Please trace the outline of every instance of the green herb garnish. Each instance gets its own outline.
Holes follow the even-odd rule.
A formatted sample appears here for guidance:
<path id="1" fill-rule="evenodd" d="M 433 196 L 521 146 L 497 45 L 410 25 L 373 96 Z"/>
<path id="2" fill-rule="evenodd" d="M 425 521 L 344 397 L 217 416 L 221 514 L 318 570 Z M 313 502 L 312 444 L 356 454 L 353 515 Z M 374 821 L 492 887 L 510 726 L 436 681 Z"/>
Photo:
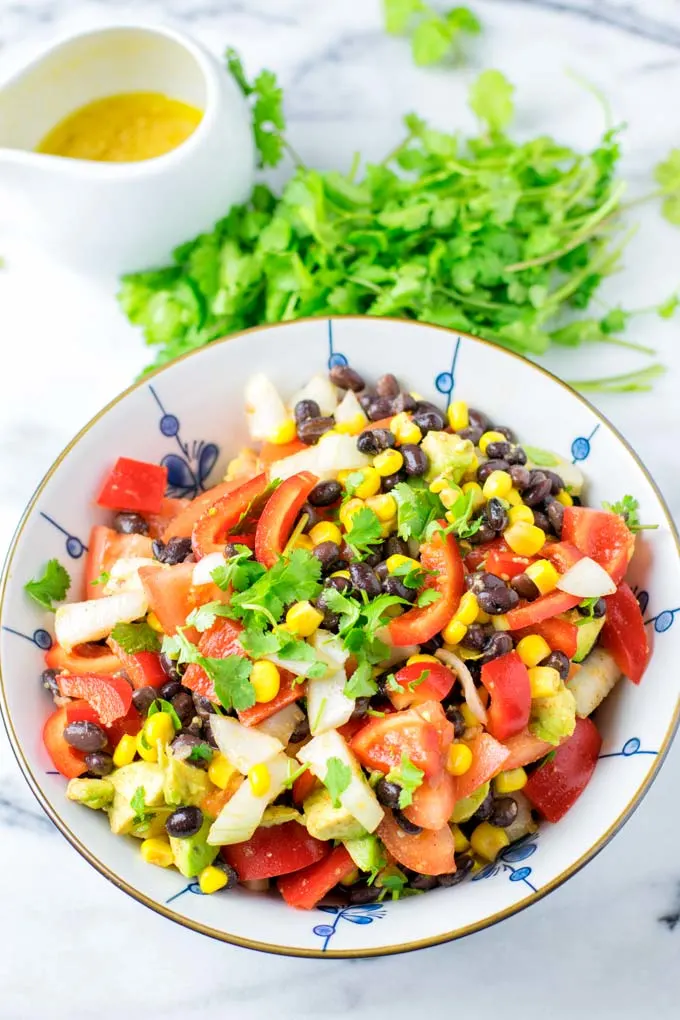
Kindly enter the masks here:
<path id="1" fill-rule="evenodd" d="M 422 784 L 425 773 L 413 764 L 405 752 L 402 752 L 400 766 L 391 770 L 387 774 L 387 779 L 401 787 L 399 798 L 399 808 L 403 809 L 413 803 L 413 794 Z"/>
<path id="2" fill-rule="evenodd" d="M 70 575 L 57 559 L 50 559 L 47 564 L 41 577 L 27 582 L 24 586 L 26 593 L 40 606 L 50 611 L 55 611 L 54 602 L 63 601 L 71 585 Z"/>
<path id="3" fill-rule="evenodd" d="M 145 620 L 135 623 L 118 623 L 111 632 L 111 638 L 126 654 L 137 654 L 141 652 L 158 652 L 161 645 L 159 635 Z"/>
<path id="4" fill-rule="evenodd" d="M 630 495 L 624 495 L 620 501 L 613 503 L 609 503 L 604 500 L 602 504 L 603 508 L 622 517 L 631 533 L 636 533 L 642 530 L 654 530 L 658 528 L 658 525 L 641 525 L 639 518 L 639 501 L 634 497 Z"/>
<path id="5" fill-rule="evenodd" d="M 175 730 L 178 731 L 182 728 L 182 723 L 176 711 L 171 702 L 161 698 L 157 698 L 150 705 L 147 715 L 150 717 L 160 712 L 166 713 L 171 717 Z"/>
<path id="6" fill-rule="evenodd" d="M 323 782 L 331 797 L 333 808 L 339 808 L 341 803 L 340 800 L 341 796 L 349 786 L 351 781 L 352 775 L 350 767 L 343 762 L 340 758 L 333 756 L 328 759 L 326 765 L 327 765 L 326 772 Z"/>
<path id="7" fill-rule="evenodd" d="M 395 34 L 410 33 L 413 57 L 415 63 L 420 66 L 436 64 L 448 57 L 453 57 L 459 60 L 461 56 L 461 37 L 465 34 L 479 34 L 481 30 L 480 22 L 467 7 L 455 7 L 440 14 L 423 0 L 384 0 L 385 24 L 388 32 Z"/>

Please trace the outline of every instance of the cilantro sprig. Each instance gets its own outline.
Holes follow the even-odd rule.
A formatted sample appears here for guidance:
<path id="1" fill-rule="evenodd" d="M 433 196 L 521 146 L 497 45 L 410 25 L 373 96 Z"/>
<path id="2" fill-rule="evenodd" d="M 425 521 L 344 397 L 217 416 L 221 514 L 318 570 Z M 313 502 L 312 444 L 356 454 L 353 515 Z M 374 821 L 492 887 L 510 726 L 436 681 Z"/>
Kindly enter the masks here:
<path id="1" fill-rule="evenodd" d="M 149 823 L 154 817 L 153 812 L 147 811 L 145 802 L 146 792 L 144 786 L 138 786 L 130 800 L 130 806 L 134 813 L 132 822 L 134 826 L 147 827 Z"/>
<path id="2" fill-rule="evenodd" d="M 396 784 L 401 788 L 399 796 L 399 808 L 402 809 L 412 804 L 413 800 L 413 793 L 421 786 L 424 779 L 424 772 L 414 765 L 406 753 L 402 752 L 400 765 L 387 772 L 387 780 Z"/>
<path id="3" fill-rule="evenodd" d="M 334 808 L 339 808 L 341 804 L 340 798 L 350 785 L 352 775 L 350 767 L 339 758 L 335 756 L 331 756 L 326 763 L 326 773 L 322 781 L 331 796 L 332 804 Z"/>
<path id="4" fill-rule="evenodd" d="M 54 602 L 59 602 L 64 600 L 71 586 L 70 576 L 61 563 L 56 559 L 50 559 L 46 565 L 42 575 L 38 578 L 30 580 L 24 585 L 24 589 L 30 598 L 43 608 L 55 612 Z"/>
<path id="5" fill-rule="evenodd" d="M 382 542 L 384 538 L 381 523 L 375 512 L 368 507 L 364 507 L 352 516 L 349 529 L 346 535 L 346 541 L 357 559 L 362 559 L 371 553 L 372 547 Z"/>
<path id="6" fill-rule="evenodd" d="M 654 530 L 658 528 L 658 525 L 644 525 L 640 523 L 639 514 L 639 501 L 631 495 L 627 494 L 622 497 L 622 499 L 614 503 L 603 501 L 602 505 L 604 509 L 621 516 L 632 533 L 636 533 L 643 530 Z"/>
<path id="7" fill-rule="evenodd" d="M 215 692 L 220 702 L 225 709 L 245 710 L 256 703 L 255 690 L 249 679 L 253 664 L 247 659 L 237 655 L 230 655 L 224 658 L 206 657 L 187 639 L 183 628 L 179 628 L 173 637 L 165 636 L 161 650 L 180 664 L 194 664 L 200 666 L 214 685 Z"/>
<path id="8" fill-rule="evenodd" d="M 260 167 L 276 166 L 282 158 L 286 142 L 283 137 L 285 126 L 282 91 L 278 85 L 274 74 L 267 70 L 261 71 L 252 84 L 248 82 L 238 53 L 232 48 L 228 48 L 226 52 L 227 67 L 251 105 L 255 143 L 259 156 Z"/>
<path id="9" fill-rule="evenodd" d="M 409 605 L 406 601 L 397 596 L 381 595 L 371 601 L 366 597 L 364 602 L 330 588 L 324 592 L 324 600 L 329 609 L 339 616 L 338 632 L 346 649 L 357 661 L 357 667 L 345 686 L 344 693 L 349 697 L 371 696 L 377 692 L 378 686 L 373 676 L 373 666 L 386 659 L 389 653 L 389 646 L 378 637 L 378 632 L 389 619 L 388 611 L 394 606 Z"/>
<path id="10" fill-rule="evenodd" d="M 448 57 L 461 58 L 461 37 L 466 34 L 472 35 L 481 33 L 481 24 L 472 11 L 465 7 L 454 7 L 440 14 L 423 0 L 384 0 L 385 20 L 387 31 L 394 34 L 410 33 L 414 62 L 421 67 L 439 63 Z"/>
<path id="11" fill-rule="evenodd" d="M 159 635 L 145 620 L 134 623 L 119 623 L 112 630 L 111 637 L 115 643 L 119 645 L 123 651 L 129 654 L 137 654 L 141 652 L 158 652 L 161 645 Z"/>

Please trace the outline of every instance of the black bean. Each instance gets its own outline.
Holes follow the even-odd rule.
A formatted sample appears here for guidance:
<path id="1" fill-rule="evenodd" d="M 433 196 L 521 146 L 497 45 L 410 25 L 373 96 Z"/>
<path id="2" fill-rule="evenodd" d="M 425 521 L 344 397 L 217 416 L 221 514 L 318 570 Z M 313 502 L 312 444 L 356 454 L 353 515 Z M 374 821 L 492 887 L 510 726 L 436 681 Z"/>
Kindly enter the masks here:
<path id="1" fill-rule="evenodd" d="M 407 541 L 395 535 L 389 537 L 385 543 L 384 550 L 384 554 L 386 558 L 395 555 L 400 555 L 409 556 L 409 546 Z"/>
<path id="2" fill-rule="evenodd" d="M 497 589 L 491 592 L 487 591 L 480 592 L 477 596 L 478 605 L 483 611 L 493 615 L 500 615 L 506 613 L 516 605 L 519 601 L 519 597 L 514 590 L 506 586 L 501 589 Z"/>
<path id="3" fill-rule="evenodd" d="M 486 454 L 489 459 L 500 459 L 509 460 L 509 455 L 512 449 L 511 445 L 506 441 L 498 441 L 496 442 L 492 442 L 487 445 Z"/>
<path id="4" fill-rule="evenodd" d="M 177 735 L 169 746 L 169 749 L 174 757 L 180 760 L 185 761 L 190 758 L 195 749 L 199 747 L 206 747 L 208 740 L 208 734 L 203 738 L 196 734 L 190 732 L 182 731 Z M 192 763 L 199 767 L 207 768 L 210 760 L 200 757 L 196 759 L 191 759 Z"/>
<path id="5" fill-rule="evenodd" d="M 400 386 L 395 376 L 391 373 L 387 373 L 378 379 L 376 386 L 376 392 L 381 397 L 395 398 L 400 394 Z"/>
<path id="6" fill-rule="evenodd" d="M 355 701 L 355 705 L 350 718 L 352 719 L 363 718 L 366 714 L 370 706 L 370 697 L 358 697 Z"/>
<path id="7" fill-rule="evenodd" d="M 416 409 L 417 412 L 433 412 L 439 415 L 446 421 L 445 415 L 441 410 L 439 406 L 430 401 L 421 399 L 417 400 Z"/>
<path id="8" fill-rule="evenodd" d="M 407 392 L 402 392 L 394 398 L 392 405 L 392 412 L 395 414 L 415 410 L 417 403 L 415 399 Z"/>
<path id="9" fill-rule="evenodd" d="M 176 565 L 185 561 L 189 556 L 193 556 L 191 542 L 191 538 L 185 538 L 173 537 L 166 544 L 159 539 L 154 540 L 152 544 L 153 555 L 158 561 L 167 565 Z"/>
<path id="10" fill-rule="evenodd" d="M 387 807 L 394 808 L 398 808 L 401 791 L 401 786 L 384 778 L 379 780 L 375 788 L 376 796 L 380 803 Z"/>
<path id="11" fill-rule="evenodd" d="M 540 591 L 532 579 L 524 572 L 513 577 L 509 582 L 513 590 L 517 593 L 519 597 L 530 602 L 539 597 Z"/>
<path id="12" fill-rule="evenodd" d="M 368 455 L 374 455 L 382 451 L 396 446 L 396 436 L 388 429 L 379 428 L 377 429 L 365 429 L 359 436 L 357 440 L 357 449 L 361 452 Z"/>
<path id="13" fill-rule="evenodd" d="M 486 571 L 479 571 L 466 575 L 465 582 L 467 589 L 475 594 L 478 594 L 483 591 L 491 591 L 505 587 L 505 581 L 496 575 Z"/>
<path id="14" fill-rule="evenodd" d="M 312 601 L 312 605 L 319 610 L 323 614 L 322 627 L 334 633 L 338 630 L 340 619 L 339 615 L 331 610 L 325 603 L 322 593 L 318 598 Z"/>
<path id="15" fill-rule="evenodd" d="M 435 634 L 431 639 L 421 644 L 420 649 L 422 654 L 429 654 L 434 655 L 437 650 L 443 646 L 444 642 L 441 634 Z"/>
<path id="16" fill-rule="evenodd" d="M 596 618 L 600 618 L 606 614 L 606 603 L 603 598 L 599 598 L 592 608 L 592 615 Z"/>
<path id="17" fill-rule="evenodd" d="M 84 760 L 89 773 L 97 777 L 103 777 L 111 773 L 113 769 L 113 758 L 109 753 L 102 751 L 93 751 L 85 755 Z"/>
<path id="18" fill-rule="evenodd" d="M 564 652 L 556 650 L 552 652 L 540 662 L 541 666 L 549 667 L 557 670 L 562 680 L 566 681 L 569 675 L 571 663 L 568 657 Z"/>
<path id="19" fill-rule="evenodd" d="M 366 591 L 370 598 L 374 598 L 381 594 L 382 587 L 380 582 L 371 567 L 364 563 L 359 562 L 351 563 L 349 568 L 351 580 L 354 588 Z"/>
<path id="20" fill-rule="evenodd" d="M 355 392 L 359 392 L 365 388 L 365 382 L 361 376 L 353 369 L 349 365 L 343 364 L 335 364 L 330 370 L 329 376 L 332 382 L 337 386 L 344 389 L 350 389 Z"/>
<path id="21" fill-rule="evenodd" d="M 513 640 L 509 633 L 500 631 L 502 632 L 496 632 L 489 638 L 487 643 L 484 648 L 484 653 L 483 658 L 479 661 L 482 663 L 488 662 L 507 654 L 513 650 Z"/>
<path id="22" fill-rule="evenodd" d="M 193 698 L 196 714 L 202 719 L 206 719 L 215 712 L 212 702 L 205 696 L 194 692 Z"/>
<path id="23" fill-rule="evenodd" d="M 513 463 L 508 470 L 514 486 L 521 492 L 530 485 L 530 472 L 527 468 L 520 464 Z"/>
<path id="24" fill-rule="evenodd" d="M 524 466 L 527 461 L 527 454 L 521 446 L 516 446 L 511 448 L 510 452 L 506 458 L 511 465 Z"/>
<path id="25" fill-rule="evenodd" d="M 509 442 L 514 442 L 515 438 L 513 431 L 509 427 L 505 426 L 494 426 L 494 430 L 504 435 Z"/>
<path id="26" fill-rule="evenodd" d="M 392 401 L 386 397 L 376 397 L 370 404 L 366 413 L 370 421 L 379 421 L 392 415 Z"/>
<path id="27" fill-rule="evenodd" d="M 434 876 L 416 873 L 413 878 L 410 879 L 409 884 L 411 888 L 423 891 L 428 891 L 437 887 L 439 883 L 439 879 Z"/>
<path id="28" fill-rule="evenodd" d="M 476 446 L 484 433 L 482 429 L 472 425 L 464 429 L 458 430 L 457 434 L 463 439 L 468 440 Z"/>
<path id="29" fill-rule="evenodd" d="M 546 513 L 534 509 L 534 525 L 547 533 L 550 531 L 550 522 Z"/>
<path id="30" fill-rule="evenodd" d="M 297 423 L 297 437 L 307 446 L 315 445 L 324 434 L 334 427 L 335 421 L 332 416 L 326 417 L 320 417 L 309 418 Z"/>
<path id="31" fill-rule="evenodd" d="M 389 575 L 389 571 L 387 565 L 387 563 L 383 561 L 375 566 L 374 571 L 376 575 L 382 584 L 386 581 Z"/>
<path id="32" fill-rule="evenodd" d="M 309 399 L 304 399 L 297 402 L 294 409 L 294 415 L 296 422 L 301 422 L 311 418 L 316 418 L 321 417 L 321 411 L 319 405 L 316 401 Z"/>
<path id="33" fill-rule="evenodd" d="M 388 476 L 383 477 L 381 483 L 381 491 L 384 493 L 391 492 L 397 485 L 406 480 L 406 473 L 403 469 L 397 472 Z"/>
<path id="34" fill-rule="evenodd" d="M 401 452 L 404 459 L 403 467 L 407 475 L 417 477 L 425 474 L 429 466 L 429 458 L 423 449 L 415 444 L 404 444 L 401 448 Z"/>
<path id="35" fill-rule="evenodd" d="M 371 886 L 360 884 L 350 888 L 348 894 L 349 902 L 354 905 L 366 904 L 375 902 L 381 894 L 381 889 L 375 885 Z"/>
<path id="36" fill-rule="evenodd" d="M 467 539 L 473 545 L 479 545 L 487 543 L 494 540 L 496 537 L 496 533 L 485 521 L 476 532 Z"/>
<path id="37" fill-rule="evenodd" d="M 372 568 L 374 568 L 381 562 L 382 558 L 382 553 L 375 551 L 377 552 L 372 552 L 365 555 L 363 562 Z"/>
<path id="38" fill-rule="evenodd" d="M 147 535 L 149 529 L 147 521 L 138 513 L 134 512 L 119 512 L 114 516 L 113 523 L 114 530 L 123 534 L 134 534 Z"/>
<path id="39" fill-rule="evenodd" d="M 516 800 L 511 797 L 502 797 L 495 800 L 492 812 L 488 820 L 491 825 L 501 828 L 508 828 L 516 819 L 518 812 L 518 805 Z"/>
<path id="40" fill-rule="evenodd" d="M 433 410 L 419 410 L 413 416 L 413 421 L 421 430 L 424 435 L 430 431 L 442 431 L 446 425 L 446 420 L 443 414 L 439 411 L 435 409 Z"/>
<path id="41" fill-rule="evenodd" d="M 192 695 L 182 690 L 171 699 L 171 703 L 183 725 L 188 724 L 193 718 L 195 713 Z"/>
<path id="42" fill-rule="evenodd" d="M 480 484 L 484 483 L 490 474 L 494 471 L 508 471 L 510 466 L 506 460 L 502 459 L 493 459 L 481 464 L 477 471 L 477 479 Z"/>
<path id="43" fill-rule="evenodd" d="M 225 545 L 223 553 L 226 559 L 230 559 L 235 556 L 239 554 L 236 543 L 229 542 Z"/>
<path id="44" fill-rule="evenodd" d="M 445 713 L 448 721 L 452 723 L 454 727 L 454 737 L 457 739 L 463 736 L 467 727 L 463 716 L 459 708 L 453 705 L 446 706 Z"/>
<path id="45" fill-rule="evenodd" d="M 455 855 L 456 868 L 456 872 L 452 874 L 446 874 L 438 876 L 439 885 L 445 887 L 451 887 L 461 883 L 470 873 L 474 865 L 474 861 L 471 856 L 464 854 Z"/>
<path id="46" fill-rule="evenodd" d="M 348 578 L 341 576 L 330 576 L 325 579 L 324 584 L 324 588 L 332 588 L 342 593 L 348 591 L 352 586 L 351 582 Z"/>
<path id="47" fill-rule="evenodd" d="M 410 835 L 418 835 L 423 831 L 422 827 L 412 822 L 405 816 L 401 810 L 398 807 L 393 809 L 393 813 L 394 819 L 398 826 L 406 833 Z"/>
<path id="48" fill-rule="evenodd" d="M 468 419 L 470 425 L 481 429 L 483 433 L 490 429 L 491 422 L 489 418 L 485 413 L 474 408 L 468 408 Z"/>
<path id="49" fill-rule="evenodd" d="M 564 506 L 557 500 L 555 500 L 547 506 L 547 517 L 553 531 L 559 539 L 562 533 L 564 510 Z"/>
<path id="50" fill-rule="evenodd" d="M 484 507 L 484 516 L 490 528 L 497 533 L 504 531 L 507 527 L 509 522 L 507 513 L 500 500 L 493 496 Z"/>
<path id="51" fill-rule="evenodd" d="M 401 598 L 409 602 L 413 602 L 417 597 L 418 593 L 416 589 L 407 587 L 398 577 L 392 576 L 388 576 L 382 583 L 382 589 L 383 593 Z"/>
<path id="52" fill-rule="evenodd" d="M 137 710 L 142 716 L 146 715 L 151 704 L 159 695 L 159 691 L 153 686 L 148 685 L 132 691 L 132 700 L 133 704 Z"/>
<path id="53" fill-rule="evenodd" d="M 171 837 L 178 838 L 188 838 L 195 835 L 201 828 L 203 821 L 203 815 L 201 809 L 195 806 L 178 807 L 167 819 L 165 825 L 166 830 Z"/>
<path id="54" fill-rule="evenodd" d="M 160 663 L 162 668 L 170 680 L 175 680 L 179 682 L 182 673 L 187 666 L 178 666 L 177 662 L 165 653 L 160 653 Z"/>
<path id="55" fill-rule="evenodd" d="M 556 495 L 564 489 L 564 483 L 560 475 L 553 471 L 545 469 L 543 469 L 543 473 L 551 482 L 551 494 Z"/>
<path id="56" fill-rule="evenodd" d="M 468 626 L 467 631 L 461 642 L 464 647 L 474 651 L 482 651 L 488 641 L 489 633 L 487 629 L 481 624 L 477 623 L 473 623 Z"/>
<path id="57" fill-rule="evenodd" d="M 309 502 L 305 502 L 301 508 L 296 523 L 300 520 L 303 515 L 305 515 L 307 519 L 303 529 L 303 533 L 307 533 L 320 522 L 322 518 L 318 510 Z"/>
<path id="58" fill-rule="evenodd" d="M 214 866 L 224 872 L 227 878 L 227 884 L 221 888 L 220 892 L 227 892 L 231 891 L 239 885 L 240 879 L 236 870 L 221 857 L 218 857 L 214 862 Z"/>
<path id="59" fill-rule="evenodd" d="M 42 686 L 54 696 L 52 697 L 60 697 L 60 692 L 57 680 L 58 671 L 54 669 L 45 669 L 41 674 L 40 678 Z"/>
<path id="60" fill-rule="evenodd" d="M 313 550 L 313 555 L 318 559 L 322 566 L 322 570 L 327 571 L 334 567 L 336 562 L 341 558 L 341 550 L 339 545 L 332 541 L 326 541 L 315 546 Z"/>
<path id="61" fill-rule="evenodd" d="M 160 689 L 160 697 L 168 701 L 171 701 L 173 697 L 181 692 L 182 688 L 181 683 L 175 680 L 168 680 Z"/>
<path id="62" fill-rule="evenodd" d="M 107 744 L 107 736 L 105 732 L 100 726 L 93 722 L 81 720 L 69 723 L 64 727 L 63 736 L 66 742 L 77 750 L 85 752 L 98 751 L 102 750 Z"/>
<path id="63" fill-rule="evenodd" d="M 187 726 L 186 726 L 179 732 L 196 736 L 200 736 L 203 729 L 203 721 L 198 716 L 194 716 Z"/>
<path id="64" fill-rule="evenodd" d="M 300 721 L 296 723 L 295 728 L 290 738 L 290 743 L 298 743 L 305 739 L 309 736 L 310 730 L 309 721 L 306 715 Z"/>
<path id="65" fill-rule="evenodd" d="M 332 480 L 320 482 L 313 488 L 308 497 L 308 502 L 316 507 L 323 507 L 328 506 L 336 502 L 342 496 L 342 487 L 339 482 Z"/>
<path id="66" fill-rule="evenodd" d="M 487 821 L 490 817 L 493 810 L 494 802 L 494 798 L 492 793 L 490 790 L 486 797 L 472 816 L 470 820 L 471 824 L 475 825 L 481 822 Z"/>
<path id="67" fill-rule="evenodd" d="M 364 391 L 358 394 L 358 400 L 364 412 L 367 412 L 368 408 L 376 397 L 376 393 L 375 390 L 369 389 L 365 389 Z"/>
<path id="68" fill-rule="evenodd" d="M 524 503 L 532 508 L 540 503 L 551 493 L 552 483 L 550 479 L 542 472 L 532 470 L 531 474 L 529 487 L 524 490 L 522 498 Z"/>

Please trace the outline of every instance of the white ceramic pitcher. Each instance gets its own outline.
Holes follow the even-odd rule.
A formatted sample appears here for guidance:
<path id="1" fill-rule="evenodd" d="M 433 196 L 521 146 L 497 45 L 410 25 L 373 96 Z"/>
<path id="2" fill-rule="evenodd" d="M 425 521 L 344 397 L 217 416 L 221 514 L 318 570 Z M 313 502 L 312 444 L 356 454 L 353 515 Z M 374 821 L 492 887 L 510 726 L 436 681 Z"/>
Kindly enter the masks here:
<path id="1" fill-rule="evenodd" d="M 0 200 L 23 234 L 66 264 L 95 271 L 127 272 L 166 262 L 174 246 L 211 227 L 233 204 L 245 201 L 251 189 L 254 170 L 254 147 L 249 110 L 239 89 L 228 71 L 197 42 L 169 28 L 137 25 L 110 27 L 75 35 L 50 48 L 0 87 Z M 179 147 L 160 157 L 132 163 L 102 163 L 42 154 L 33 151 L 47 132 L 71 112 L 92 101 L 126 92 L 159 92 L 201 108 L 205 114 L 194 132 Z"/>

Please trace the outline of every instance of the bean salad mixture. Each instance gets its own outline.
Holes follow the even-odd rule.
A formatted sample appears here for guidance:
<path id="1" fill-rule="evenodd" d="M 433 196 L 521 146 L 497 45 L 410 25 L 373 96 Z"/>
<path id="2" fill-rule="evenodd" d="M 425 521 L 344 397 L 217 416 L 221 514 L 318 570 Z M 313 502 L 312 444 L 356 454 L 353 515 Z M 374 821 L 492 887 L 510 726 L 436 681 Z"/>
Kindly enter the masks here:
<path id="1" fill-rule="evenodd" d="M 623 675 L 639 684 L 650 656 L 640 609 L 625 577 L 640 525 L 634 497 L 601 508 L 585 507 L 582 472 L 555 453 L 520 443 L 511 426 L 455 398 L 444 408 L 407 389 L 390 373 L 369 385 L 353 367 L 339 363 L 285 401 L 265 374 L 254 375 L 245 389 L 245 411 L 252 443 L 231 460 L 224 480 L 190 500 L 166 497 L 167 469 L 121 456 L 111 469 L 96 502 L 111 512 L 110 524 L 93 526 L 80 601 L 65 602 L 72 580 L 56 559 L 25 588 L 28 596 L 57 614 L 42 683 L 55 702 L 42 736 L 53 766 L 67 779 L 66 797 L 107 815 L 112 833 L 136 838 L 144 861 L 197 880 L 202 892 L 274 888 L 292 908 L 393 899 L 457 884 L 545 821 L 557 823 L 581 796 L 594 772 L 602 741 L 592 714 Z"/>

